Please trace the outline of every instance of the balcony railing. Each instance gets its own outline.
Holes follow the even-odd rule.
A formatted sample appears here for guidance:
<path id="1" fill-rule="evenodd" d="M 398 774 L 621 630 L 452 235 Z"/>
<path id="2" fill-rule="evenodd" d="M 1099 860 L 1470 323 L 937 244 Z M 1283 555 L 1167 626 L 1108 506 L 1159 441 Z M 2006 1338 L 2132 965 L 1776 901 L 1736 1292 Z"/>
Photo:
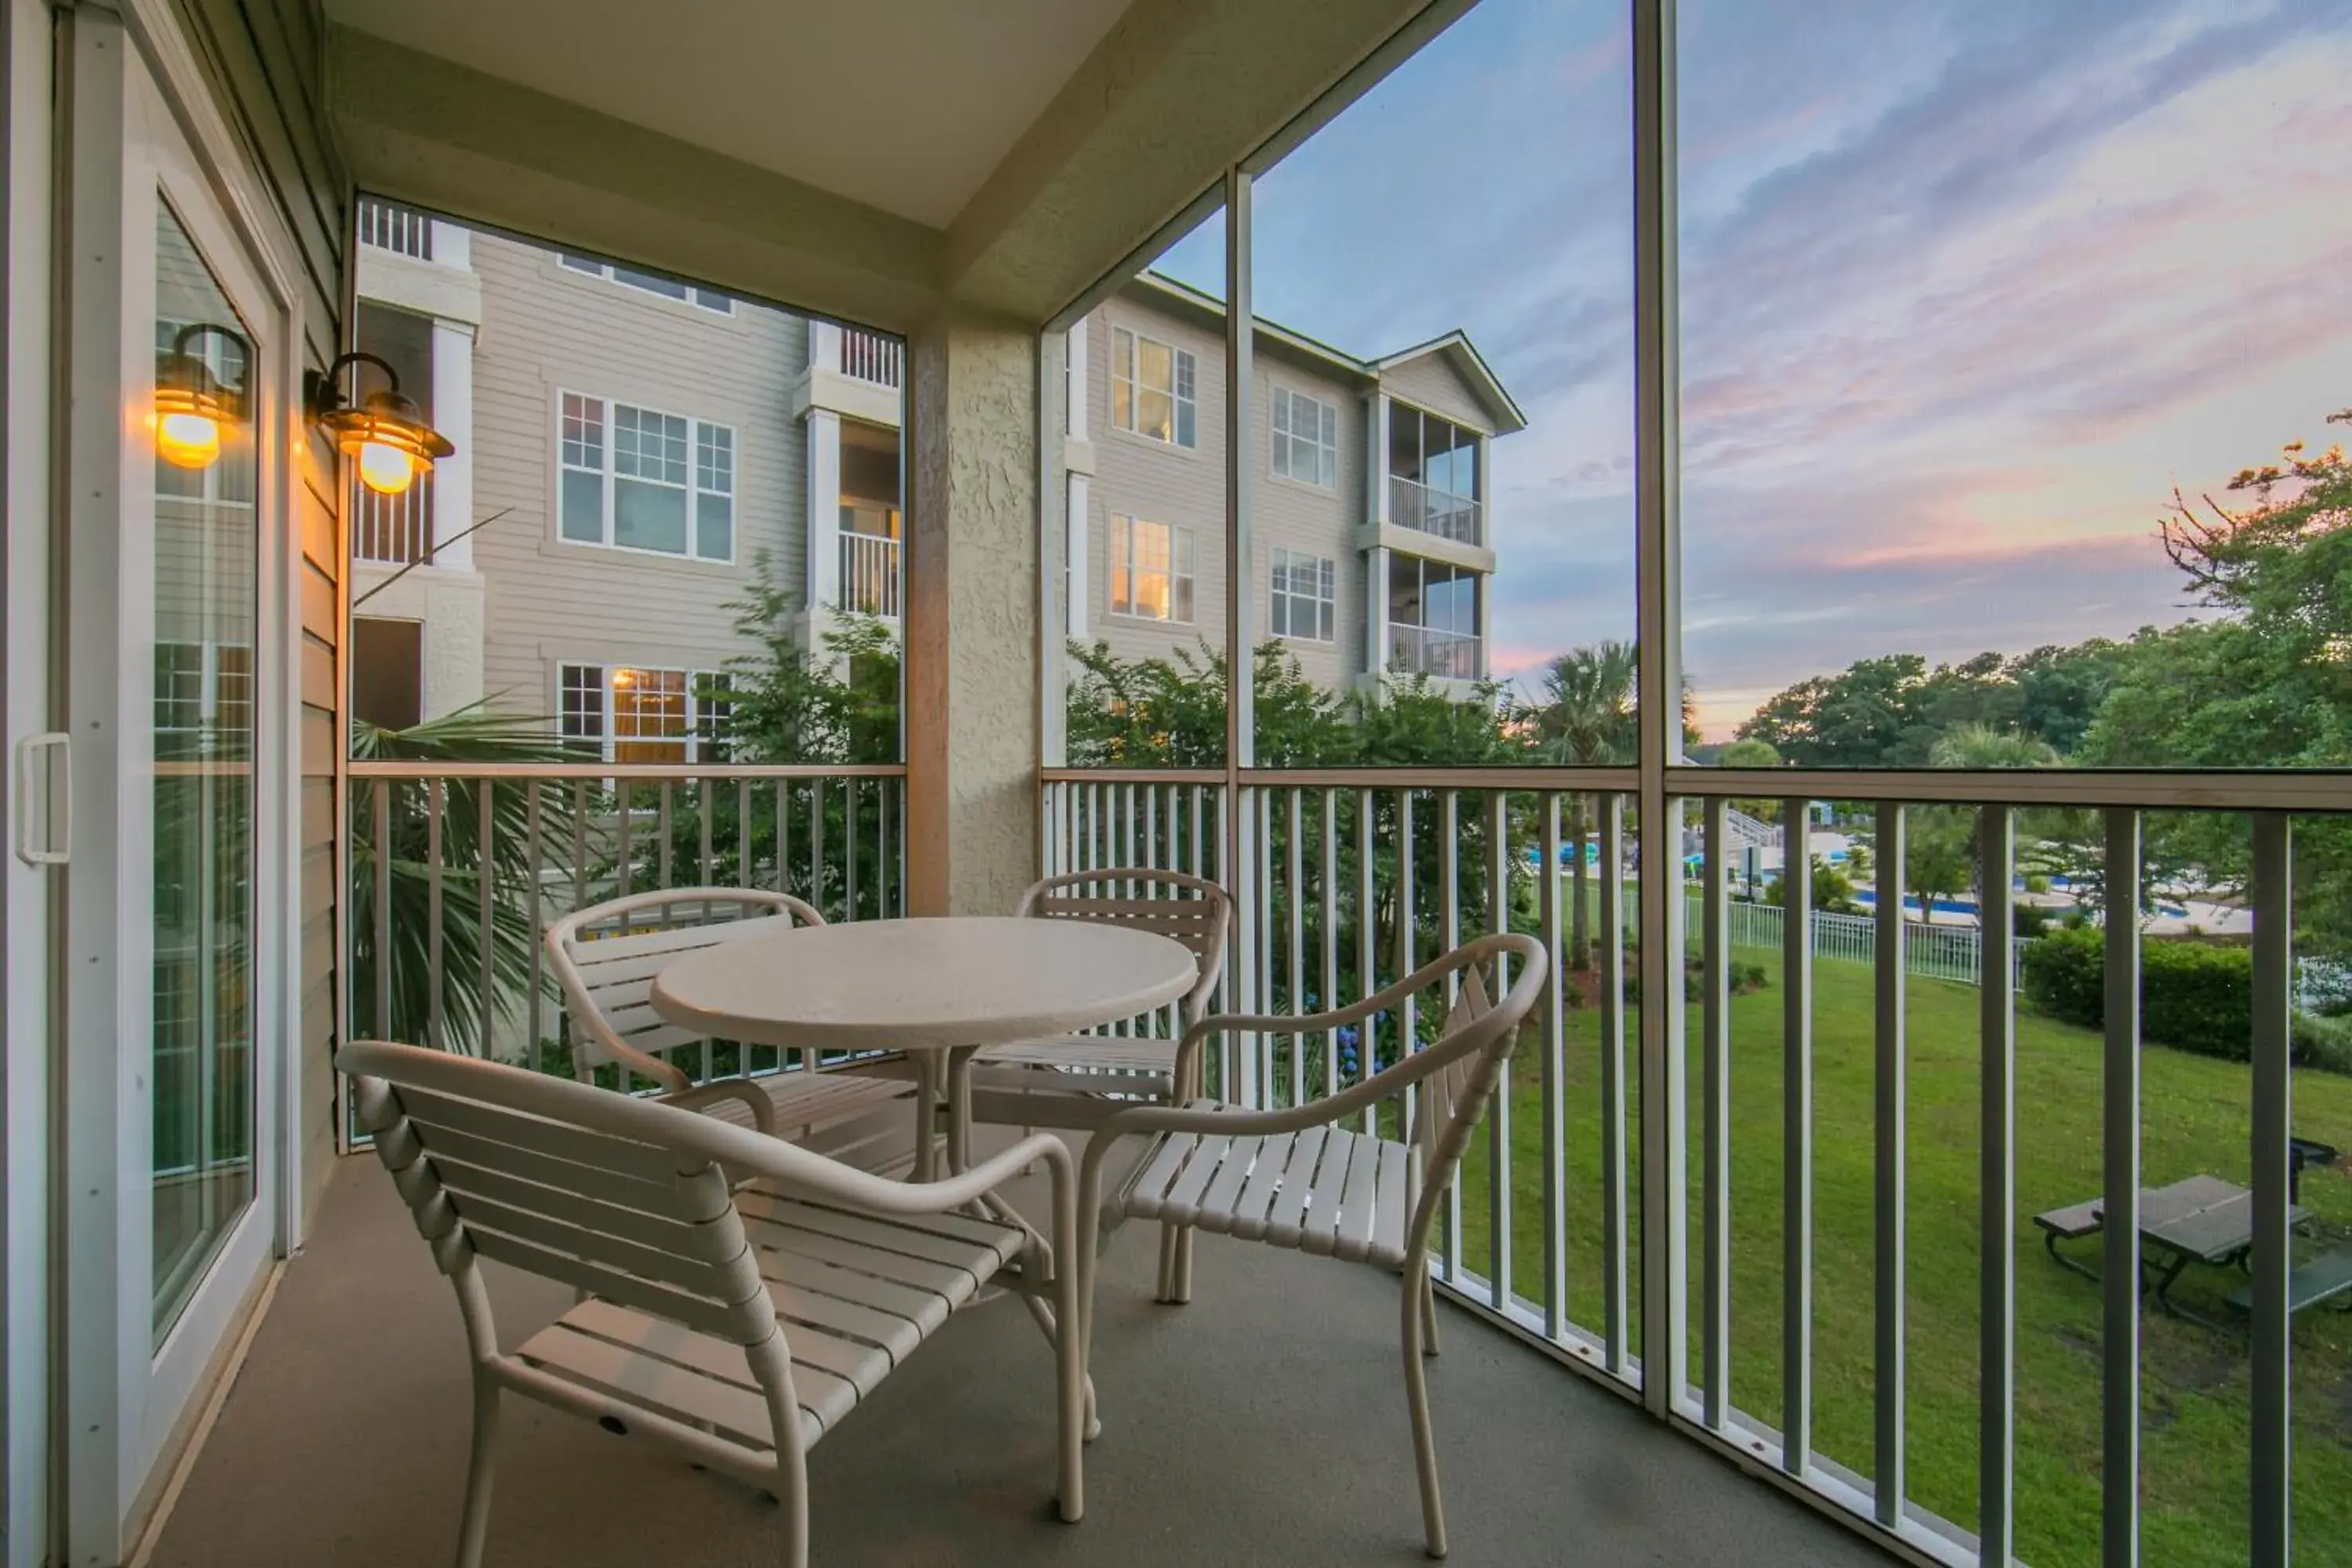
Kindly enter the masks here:
<path id="1" fill-rule="evenodd" d="M 1675 769 L 1663 798 L 1674 825 L 1640 839 L 1675 846 L 1695 821 L 1696 854 L 1641 867 L 1633 769 L 1304 772 L 1045 772 L 1040 811 L 1045 869 L 1163 866 L 1217 879 L 1237 901 L 1221 1009 L 1282 1016 L 1363 997 L 1474 933 L 1507 927 L 1539 936 L 1556 974 L 1449 1200 L 1436 1268 L 1444 1289 L 1714 1447 L 1925 1562 L 2286 1561 L 2261 1548 L 2261 1519 L 2298 1507 L 2325 1528 L 2344 1453 L 2309 1413 L 2334 1409 L 2336 1353 L 2290 1327 L 2290 1268 L 2352 1221 L 2342 1182 L 2305 1177 L 2294 1200 L 2289 1132 L 2341 1133 L 2352 1096 L 2333 1075 L 2291 1066 L 2290 811 L 2324 809 L 2319 790 L 2285 779 L 2221 811 L 2252 837 L 2254 986 L 2249 1064 L 2142 1045 L 2139 921 L 2105 925 L 2105 1024 L 2079 1029 L 2021 1010 L 2016 943 L 1958 941 L 1909 917 L 1891 892 L 1867 918 L 1814 916 L 1811 941 L 1787 942 L 1781 910 L 1738 901 L 1730 802 L 1759 795 L 1759 776 Z M 2061 815 L 2103 855 L 2108 906 L 2136 909 L 2145 890 L 2144 817 L 2250 796 L 2118 779 L 1781 774 L 1780 820 L 1805 822 L 1814 796 L 1862 802 L 1881 887 L 1901 887 L 1915 837 L 1965 845 L 1987 930 L 2007 933 L 2021 849 Z M 1436 1021 L 1406 1006 L 1357 1032 L 1234 1037 L 1208 1062 L 1220 1095 L 1279 1108 L 1348 1088 L 1431 1037 Z M 2144 1294 L 2141 1189 L 2214 1175 L 2252 1191 L 2245 1269 L 2198 1267 L 2179 1289 L 2209 1329 Z M 2042 1247 L 2032 1215 L 2095 1200 L 2107 1218 L 2063 1268 Z M 2196 1405 L 2195 1422 L 2143 1420 L 2142 1368 L 2233 1365 L 2187 1388 L 2167 1372 L 2163 1400 Z M 1811 868 L 1793 864 L 1787 902 L 1811 904 Z M 2138 1507 L 2162 1475 L 2163 1513 Z"/>
<path id="2" fill-rule="evenodd" d="M 390 495 L 372 489 L 354 478 L 351 487 L 352 552 L 355 560 L 383 564 L 407 564 L 426 558 L 433 542 L 432 476 L 418 474 L 404 491 Z"/>
<path id="3" fill-rule="evenodd" d="M 359 243 L 421 259 L 432 259 L 432 221 L 427 215 L 412 208 L 376 198 L 362 197 L 357 204 L 357 231 Z"/>
<path id="4" fill-rule="evenodd" d="M 842 371 L 845 375 L 896 390 L 902 386 L 904 345 L 898 340 L 852 327 L 840 328 Z"/>
<path id="5" fill-rule="evenodd" d="M 1476 636 L 1423 627 L 1403 623 L 1391 623 L 1388 668 L 1409 674 L 1469 680 L 1480 679 L 1480 640 Z"/>
<path id="6" fill-rule="evenodd" d="M 838 535 L 840 551 L 840 607 L 844 610 L 893 619 L 902 616 L 901 541 L 888 537 L 845 531 Z"/>
<path id="7" fill-rule="evenodd" d="M 1484 544 L 1480 501 L 1432 488 L 1412 479 L 1391 474 L 1390 478 L 1390 521 L 1395 524 L 1452 541 L 1475 545 Z"/>

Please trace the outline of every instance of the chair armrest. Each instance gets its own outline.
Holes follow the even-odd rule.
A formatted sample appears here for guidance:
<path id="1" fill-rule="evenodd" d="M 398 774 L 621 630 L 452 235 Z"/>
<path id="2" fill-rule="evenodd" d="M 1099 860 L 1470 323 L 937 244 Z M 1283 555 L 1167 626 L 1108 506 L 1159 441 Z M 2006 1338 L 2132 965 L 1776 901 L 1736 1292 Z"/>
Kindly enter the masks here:
<path id="1" fill-rule="evenodd" d="M 1024 1174 L 1032 1164 L 1043 1160 L 1056 1187 L 1066 1185 L 1075 1172 L 1069 1147 L 1051 1133 L 1035 1133 L 957 1175 L 929 1183 L 895 1181 L 856 1169 L 779 1141 L 771 1145 L 787 1157 L 730 1159 L 746 1173 L 764 1176 L 795 1189 L 820 1194 L 881 1213 L 908 1215 L 942 1213 L 965 1206 Z M 813 1172 L 805 1162 L 824 1159 L 826 1169 Z"/>
<path id="2" fill-rule="evenodd" d="M 1313 1033 L 1362 1021 L 1425 989 L 1464 967 L 1448 954 L 1368 997 L 1340 1008 L 1315 1014 L 1273 1015 L 1221 1014 L 1203 1017 L 1188 1028 L 1181 1051 L 1195 1047 L 1196 1039 L 1228 1031 L 1275 1034 Z"/>
<path id="3" fill-rule="evenodd" d="M 657 1101 L 684 1109 L 699 1110 L 711 1100 L 732 1099 L 743 1102 L 749 1110 L 757 1131 L 771 1137 L 778 1136 L 774 1101 L 756 1085 L 740 1078 L 718 1080 L 656 1096 Z"/>

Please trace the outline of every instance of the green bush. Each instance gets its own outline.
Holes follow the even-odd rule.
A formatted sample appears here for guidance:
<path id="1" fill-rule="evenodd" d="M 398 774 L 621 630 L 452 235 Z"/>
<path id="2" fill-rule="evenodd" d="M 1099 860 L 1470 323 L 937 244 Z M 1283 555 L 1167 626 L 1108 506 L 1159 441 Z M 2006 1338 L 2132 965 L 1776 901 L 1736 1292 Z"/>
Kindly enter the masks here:
<path id="1" fill-rule="evenodd" d="M 2326 1016 L 2298 1012 L 2293 1017 L 2291 1034 L 2294 1058 L 2297 1063 L 2333 1072 L 2352 1074 L 2352 1016 Z"/>
<path id="2" fill-rule="evenodd" d="M 2157 940 L 2142 943 L 2142 1038 L 2205 1055 L 2242 1061 L 2249 1058 L 2252 1022 L 2252 962 L 2249 948 L 2194 942 Z M 2037 1011 L 2063 1022 L 2095 1028 L 2104 1025 L 2104 931 L 2085 927 L 2059 929 L 2038 939 L 2026 948 L 2023 967 L 2024 999 Z M 2298 1050 L 2298 1058 L 2322 1065 L 2315 1056 Z"/>

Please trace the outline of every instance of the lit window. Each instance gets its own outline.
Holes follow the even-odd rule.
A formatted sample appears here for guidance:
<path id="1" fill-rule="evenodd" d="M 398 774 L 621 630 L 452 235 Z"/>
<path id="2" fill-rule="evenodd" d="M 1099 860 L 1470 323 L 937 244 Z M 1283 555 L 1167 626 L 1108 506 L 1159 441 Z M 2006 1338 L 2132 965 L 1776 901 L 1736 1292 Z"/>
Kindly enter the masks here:
<path id="1" fill-rule="evenodd" d="M 1190 625 L 1194 617 L 1194 563 L 1192 533 L 1188 529 L 1118 515 L 1111 518 L 1109 563 L 1112 613 Z"/>
<path id="2" fill-rule="evenodd" d="M 1192 353 L 1124 329 L 1113 330 L 1112 411 L 1114 423 L 1122 428 L 1156 440 L 1187 447 L 1197 446 L 1196 361 Z"/>
<path id="3" fill-rule="evenodd" d="M 1272 399 L 1272 463 L 1275 475 L 1328 489 L 1336 486 L 1337 459 L 1336 442 L 1337 410 L 1333 405 L 1311 396 L 1276 386 Z"/>
<path id="4" fill-rule="evenodd" d="M 681 301 L 688 302 L 719 314 L 727 315 L 733 312 L 733 300 L 723 292 L 692 286 L 676 279 L 603 263 L 591 258 L 564 252 L 559 256 L 560 265 L 565 269 L 610 279 L 642 291 Z"/>
<path id="5" fill-rule="evenodd" d="M 561 397 L 559 426 L 559 532 L 565 541 L 717 561 L 732 560 L 734 440 L 731 428 L 566 392 Z"/>
<path id="6" fill-rule="evenodd" d="M 1336 566 L 1331 559 L 1276 547 L 1272 553 L 1269 628 L 1274 636 L 1326 642 L 1336 640 Z"/>
<path id="7" fill-rule="evenodd" d="M 588 754 L 619 763 L 677 763 L 724 760 L 723 733 L 732 700 L 721 694 L 730 689 L 730 677 L 719 673 L 619 665 L 565 664 L 559 666 L 558 701 L 560 732 L 565 741 Z"/>

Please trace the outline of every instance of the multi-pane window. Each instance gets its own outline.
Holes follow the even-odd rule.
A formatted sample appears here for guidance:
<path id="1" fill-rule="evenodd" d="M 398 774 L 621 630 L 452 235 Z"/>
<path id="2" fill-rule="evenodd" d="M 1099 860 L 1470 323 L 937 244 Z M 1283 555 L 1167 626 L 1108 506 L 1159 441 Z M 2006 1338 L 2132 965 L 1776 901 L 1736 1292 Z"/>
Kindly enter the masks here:
<path id="1" fill-rule="evenodd" d="M 572 393 L 563 393 L 559 417 L 560 534 L 566 541 L 719 561 L 732 560 L 735 457 L 734 433 L 730 427 Z"/>
<path id="2" fill-rule="evenodd" d="M 666 763 L 724 760 L 723 730 L 731 703 L 723 696 L 730 679 L 723 674 L 672 668 L 568 663 L 559 666 L 558 707 L 561 735 L 584 752 L 621 763 Z"/>
<path id="3" fill-rule="evenodd" d="M 1272 470 L 1278 476 L 1326 488 L 1336 486 L 1337 462 L 1337 411 L 1334 405 L 1309 395 L 1276 386 L 1272 396 Z"/>
<path id="4" fill-rule="evenodd" d="M 566 269 L 607 279 L 643 291 L 682 301 L 688 301 L 701 308 L 722 315 L 733 313 L 733 299 L 722 292 L 693 286 L 672 279 L 607 264 L 591 258 L 565 252 L 559 257 L 561 266 Z"/>
<path id="5" fill-rule="evenodd" d="M 1336 567 L 1332 559 L 1277 547 L 1272 552 L 1269 629 L 1274 636 L 1328 642 L 1336 639 Z"/>
<path id="6" fill-rule="evenodd" d="M 1190 529 L 1115 514 L 1110 521 L 1110 607 L 1113 613 L 1188 625 L 1194 620 L 1195 564 L 1193 537 Z"/>
<path id="7" fill-rule="evenodd" d="M 250 647 L 199 641 L 159 640 L 154 648 L 153 721 L 160 751 L 177 758 L 248 754 L 253 723 L 253 665 Z"/>
<path id="8" fill-rule="evenodd" d="M 1118 427 L 1154 439 L 1186 447 L 1197 446 L 1197 361 L 1191 353 L 1122 328 L 1112 333 L 1112 416 Z"/>

